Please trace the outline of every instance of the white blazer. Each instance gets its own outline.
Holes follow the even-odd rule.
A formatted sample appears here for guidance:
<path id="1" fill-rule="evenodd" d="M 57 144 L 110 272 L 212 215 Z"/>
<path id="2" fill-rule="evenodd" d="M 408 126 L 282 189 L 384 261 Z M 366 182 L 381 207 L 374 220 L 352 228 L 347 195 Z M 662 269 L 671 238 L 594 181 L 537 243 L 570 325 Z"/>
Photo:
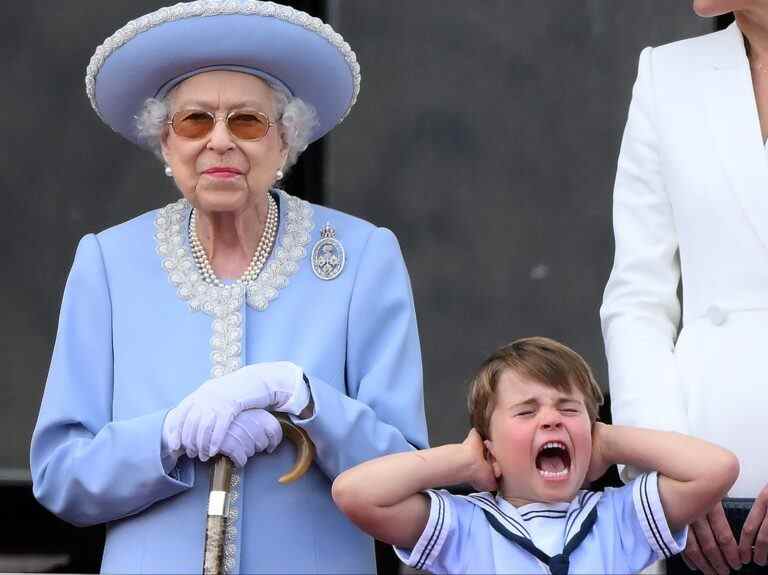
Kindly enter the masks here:
<path id="1" fill-rule="evenodd" d="M 601 316 L 609 368 L 613 421 L 617 423 L 687 432 L 733 449 L 741 461 L 741 474 L 730 495 L 754 497 L 768 481 L 768 161 L 761 134 L 748 61 L 741 32 L 735 24 L 723 31 L 643 51 L 622 143 L 615 184 L 613 216 L 616 247 L 614 266 L 605 291 Z M 676 289 L 682 278 L 682 303 Z"/>

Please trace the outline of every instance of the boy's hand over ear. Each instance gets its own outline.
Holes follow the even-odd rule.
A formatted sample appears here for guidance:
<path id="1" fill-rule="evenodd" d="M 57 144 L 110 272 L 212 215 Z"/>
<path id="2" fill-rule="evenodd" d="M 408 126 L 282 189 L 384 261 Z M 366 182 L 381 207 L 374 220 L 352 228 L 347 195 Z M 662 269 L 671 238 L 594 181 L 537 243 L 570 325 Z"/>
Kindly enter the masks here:
<path id="1" fill-rule="evenodd" d="M 609 467 L 615 463 L 608 455 L 608 440 L 611 426 L 597 421 L 593 424 L 592 431 L 592 450 L 589 467 L 586 478 L 590 482 L 598 479 L 607 471 Z"/>
<path id="2" fill-rule="evenodd" d="M 497 481 L 493 468 L 486 455 L 486 449 L 483 441 L 479 433 L 473 427 L 462 444 L 471 459 L 471 466 L 470 477 L 468 481 L 472 487 L 481 491 L 494 491 L 498 488 Z"/>

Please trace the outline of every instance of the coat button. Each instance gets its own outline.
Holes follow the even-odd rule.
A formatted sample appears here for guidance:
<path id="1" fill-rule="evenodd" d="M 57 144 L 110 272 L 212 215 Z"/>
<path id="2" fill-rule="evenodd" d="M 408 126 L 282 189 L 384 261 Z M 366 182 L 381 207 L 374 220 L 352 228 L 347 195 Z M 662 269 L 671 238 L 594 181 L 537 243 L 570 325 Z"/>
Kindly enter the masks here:
<path id="1" fill-rule="evenodd" d="M 726 321 L 727 315 L 725 311 L 721 308 L 715 305 L 708 307 L 706 314 L 713 325 L 718 326 L 722 325 Z"/>

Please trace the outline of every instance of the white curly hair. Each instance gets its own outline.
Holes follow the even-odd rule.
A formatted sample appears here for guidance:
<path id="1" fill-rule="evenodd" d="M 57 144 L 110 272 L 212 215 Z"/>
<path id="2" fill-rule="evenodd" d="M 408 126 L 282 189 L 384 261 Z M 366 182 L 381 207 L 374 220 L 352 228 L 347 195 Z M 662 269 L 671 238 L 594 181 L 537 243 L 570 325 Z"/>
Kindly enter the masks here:
<path id="1" fill-rule="evenodd" d="M 300 155 L 308 145 L 313 131 L 318 124 L 318 118 L 315 110 L 311 105 L 300 99 L 292 96 L 279 86 L 272 83 L 267 82 L 272 91 L 274 108 L 280 133 L 289 150 L 283 172 L 287 172 L 295 163 Z M 136 117 L 136 124 L 137 132 L 142 139 L 161 160 L 161 141 L 166 129 L 170 114 L 170 106 L 168 100 L 171 93 L 160 99 L 149 98 L 145 101 L 141 110 Z"/>

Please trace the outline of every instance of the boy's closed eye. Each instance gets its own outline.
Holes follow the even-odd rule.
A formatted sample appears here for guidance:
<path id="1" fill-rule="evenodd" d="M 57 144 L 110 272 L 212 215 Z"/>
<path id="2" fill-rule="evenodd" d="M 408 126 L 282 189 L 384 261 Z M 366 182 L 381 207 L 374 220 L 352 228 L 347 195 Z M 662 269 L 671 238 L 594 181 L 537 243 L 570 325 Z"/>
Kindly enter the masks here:
<path id="1" fill-rule="evenodd" d="M 559 410 L 563 413 L 570 415 L 575 414 L 579 414 L 583 412 L 583 407 L 575 403 L 570 405 L 560 406 Z"/>
<path id="2" fill-rule="evenodd" d="M 584 409 L 582 405 L 577 402 L 569 401 L 561 404 L 557 406 L 558 411 L 566 415 L 577 415 L 582 413 Z M 538 408 L 535 406 L 524 406 L 526 407 L 519 408 L 513 412 L 514 416 L 525 417 L 533 416 L 538 412 Z"/>

